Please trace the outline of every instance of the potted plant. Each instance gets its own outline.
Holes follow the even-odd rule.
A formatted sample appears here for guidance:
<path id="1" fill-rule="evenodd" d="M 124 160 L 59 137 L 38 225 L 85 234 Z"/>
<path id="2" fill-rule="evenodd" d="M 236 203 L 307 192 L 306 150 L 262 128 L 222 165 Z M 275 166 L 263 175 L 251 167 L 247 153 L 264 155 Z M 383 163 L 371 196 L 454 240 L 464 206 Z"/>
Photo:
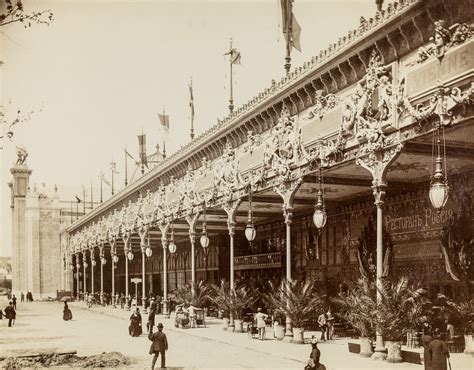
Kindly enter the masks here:
<path id="1" fill-rule="evenodd" d="M 228 331 L 233 331 L 237 333 L 242 333 L 243 331 L 242 315 L 245 308 L 251 306 L 255 300 L 255 298 L 251 293 L 249 289 L 242 285 L 238 285 L 231 288 L 228 283 L 222 280 L 220 286 L 214 286 L 214 292 L 212 300 L 219 306 L 230 313 L 230 319 Z"/>
<path id="2" fill-rule="evenodd" d="M 223 312 L 223 319 L 224 323 L 223 330 L 225 331 L 229 330 L 230 324 L 230 289 L 229 285 L 225 280 L 221 280 L 220 285 L 211 285 L 209 298 L 213 303 L 217 305 L 218 309 Z M 232 330 L 233 332 L 233 325 Z"/>
<path id="3" fill-rule="evenodd" d="M 378 317 L 381 333 L 386 342 L 387 352 L 387 362 L 396 363 L 402 362 L 401 351 L 401 344 L 407 332 L 415 331 L 427 318 L 426 313 L 430 302 L 427 298 L 427 291 L 423 288 L 409 283 L 409 281 L 405 276 L 393 283 L 384 282 L 381 291 L 381 300 L 377 304 Z"/>
<path id="4" fill-rule="evenodd" d="M 284 280 L 277 286 L 271 284 L 269 293 L 265 295 L 265 300 L 270 307 L 286 316 L 291 320 L 293 336 L 292 343 L 299 344 L 304 344 L 304 324 L 322 305 L 322 300 L 320 295 L 316 293 L 314 282 L 307 280 L 296 280 L 288 282 Z"/>
<path id="5" fill-rule="evenodd" d="M 178 286 L 176 293 L 176 299 L 178 304 L 192 305 L 197 308 L 201 308 L 209 303 L 209 297 L 211 293 L 211 289 L 202 281 L 198 283 L 190 283 Z"/>
<path id="6" fill-rule="evenodd" d="M 340 311 L 340 315 L 355 329 L 360 336 L 360 355 L 363 357 L 371 357 L 373 353 L 372 341 L 375 336 L 375 330 L 377 323 L 377 310 L 375 286 L 365 279 L 359 279 L 357 283 L 344 294 L 340 294 L 338 298 L 332 300 L 338 307 Z"/>
<path id="7" fill-rule="evenodd" d="M 277 340 L 283 340 L 285 335 L 285 316 L 283 312 L 281 312 L 277 309 L 275 309 L 273 314 L 274 318 L 273 329 L 274 331 L 274 335 Z"/>

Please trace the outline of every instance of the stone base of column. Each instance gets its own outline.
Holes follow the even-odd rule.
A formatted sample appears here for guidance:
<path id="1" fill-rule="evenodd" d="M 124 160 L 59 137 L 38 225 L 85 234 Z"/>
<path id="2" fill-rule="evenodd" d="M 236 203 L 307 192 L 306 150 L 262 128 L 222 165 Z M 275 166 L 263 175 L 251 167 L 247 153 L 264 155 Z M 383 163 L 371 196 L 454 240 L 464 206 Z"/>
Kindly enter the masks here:
<path id="1" fill-rule="evenodd" d="M 142 312 L 146 312 L 146 307 L 145 309 L 146 303 L 146 298 L 142 298 L 141 301 L 142 299 Z"/>
<path id="2" fill-rule="evenodd" d="M 387 349 L 384 347 L 376 347 L 374 350 L 374 352 L 371 357 L 372 360 L 381 361 L 385 361 L 387 357 Z"/>
<path id="3" fill-rule="evenodd" d="M 168 305 L 169 301 L 166 300 L 162 302 L 162 314 L 166 316 L 169 315 L 168 309 Z"/>

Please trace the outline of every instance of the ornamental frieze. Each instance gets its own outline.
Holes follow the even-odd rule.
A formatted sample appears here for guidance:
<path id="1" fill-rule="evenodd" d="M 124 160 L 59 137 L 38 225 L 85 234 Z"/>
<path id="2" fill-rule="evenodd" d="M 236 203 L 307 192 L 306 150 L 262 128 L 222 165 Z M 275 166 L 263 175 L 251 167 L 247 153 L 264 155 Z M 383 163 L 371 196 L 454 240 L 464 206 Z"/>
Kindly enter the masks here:
<path id="1" fill-rule="evenodd" d="M 231 143 L 228 141 L 222 157 L 213 164 L 214 180 L 214 189 L 216 196 L 221 196 L 227 199 L 231 199 L 233 194 L 242 184 L 242 178 L 239 169 L 239 164 L 237 154 L 237 150 L 232 148 Z"/>

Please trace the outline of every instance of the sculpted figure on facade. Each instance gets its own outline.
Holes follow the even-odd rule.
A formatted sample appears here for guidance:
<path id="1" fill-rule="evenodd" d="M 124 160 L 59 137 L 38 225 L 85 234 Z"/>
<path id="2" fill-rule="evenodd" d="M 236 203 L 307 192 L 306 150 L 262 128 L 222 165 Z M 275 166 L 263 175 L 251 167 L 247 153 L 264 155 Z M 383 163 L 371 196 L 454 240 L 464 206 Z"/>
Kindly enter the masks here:
<path id="1" fill-rule="evenodd" d="M 26 148 L 22 146 L 17 146 L 16 149 L 17 159 L 16 164 L 19 165 L 25 165 L 26 163 L 26 159 L 28 156 L 28 154 Z"/>
<path id="2" fill-rule="evenodd" d="M 316 117 L 322 119 L 325 114 L 330 110 L 336 107 L 339 102 L 339 98 L 335 95 L 331 94 L 323 95 L 323 90 L 316 90 L 314 99 L 315 101 L 314 106 L 310 110 L 306 118 L 307 119 L 312 119 Z"/>
<path id="3" fill-rule="evenodd" d="M 263 140 L 262 141 L 262 136 L 259 134 L 255 134 L 250 129 L 247 133 L 247 141 L 244 145 L 242 151 L 243 149 L 243 153 L 248 153 L 252 154 L 255 149 L 262 144 Z"/>
<path id="4" fill-rule="evenodd" d="M 392 77 L 390 72 L 384 65 L 379 52 L 374 50 L 371 55 L 365 76 L 358 82 L 354 92 L 343 103 L 342 131 L 344 135 L 350 136 L 354 136 L 361 142 L 369 139 L 372 134 L 377 131 L 385 131 L 392 123 L 395 101 L 392 91 Z"/>
<path id="5" fill-rule="evenodd" d="M 289 179 L 291 171 L 299 165 L 304 153 L 304 149 L 301 142 L 301 131 L 297 129 L 294 119 L 290 115 L 288 108 L 284 105 L 280 117 L 275 127 L 270 132 L 265 144 L 264 163 L 266 168 L 273 169 L 276 174 L 285 179 Z"/>
<path id="6" fill-rule="evenodd" d="M 166 214 L 169 213 L 168 210 L 166 199 L 166 188 L 163 183 L 161 183 L 159 189 L 158 187 L 157 191 L 152 194 L 152 199 L 151 199 L 154 209 L 156 213 L 156 219 L 159 221 L 164 219 Z"/>
<path id="7" fill-rule="evenodd" d="M 222 195 L 226 198 L 231 197 L 234 191 L 238 188 L 241 183 L 241 176 L 238 167 L 238 159 L 236 156 L 236 150 L 232 148 L 230 142 L 228 141 L 221 159 L 214 164 L 214 185 L 217 195 Z"/>
<path id="8" fill-rule="evenodd" d="M 418 51 L 418 57 L 415 63 L 421 63 L 433 56 L 439 59 L 443 58 L 447 50 L 454 46 L 462 44 L 471 38 L 474 33 L 469 25 L 464 23 L 462 24 L 456 24 L 450 27 L 450 29 L 446 28 L 444 20 L 437 20 L 435 24 L 434 36 L 430 38 L 430 42 L 428 45 L 420 47 Z"/>
<path id="9" fill-rule="evenodd" d="M 190 164 L 185 175 L 179 183 L 178 188 L 179 193 L 180 197 L 179 202 L 179 209 L 183 209 L 188 210 L 192 209 L 194 206 L 200 203 L 199 195 L 196 190 L 196 184 L 194 170 L 193 172 L 192 168 Z"/>

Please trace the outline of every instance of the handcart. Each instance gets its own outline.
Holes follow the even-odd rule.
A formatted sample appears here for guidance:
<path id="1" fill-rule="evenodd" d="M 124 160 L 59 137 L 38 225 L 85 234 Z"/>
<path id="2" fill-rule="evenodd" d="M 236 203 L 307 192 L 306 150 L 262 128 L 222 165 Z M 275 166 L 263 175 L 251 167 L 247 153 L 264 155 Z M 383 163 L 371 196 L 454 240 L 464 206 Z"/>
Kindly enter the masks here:
<path id="1" fill-rule="evenodd" d="M 199 308 L 196 308 L 194 309 L 195 313 L 195 319 L 196 325 L 199 327 L 201 325 L 205 327 L 205 313 L 203 309 Z"/>
<path id="2" fill-rule="evenodd" d="M 189 328 L 190 326 L 190 322 L 189 318 L 187 314 L 183 312 L 179 313 L 177 313 L 175 319 L 175 327 L 179 328 L 180 326 L 183 328 Z"/>

